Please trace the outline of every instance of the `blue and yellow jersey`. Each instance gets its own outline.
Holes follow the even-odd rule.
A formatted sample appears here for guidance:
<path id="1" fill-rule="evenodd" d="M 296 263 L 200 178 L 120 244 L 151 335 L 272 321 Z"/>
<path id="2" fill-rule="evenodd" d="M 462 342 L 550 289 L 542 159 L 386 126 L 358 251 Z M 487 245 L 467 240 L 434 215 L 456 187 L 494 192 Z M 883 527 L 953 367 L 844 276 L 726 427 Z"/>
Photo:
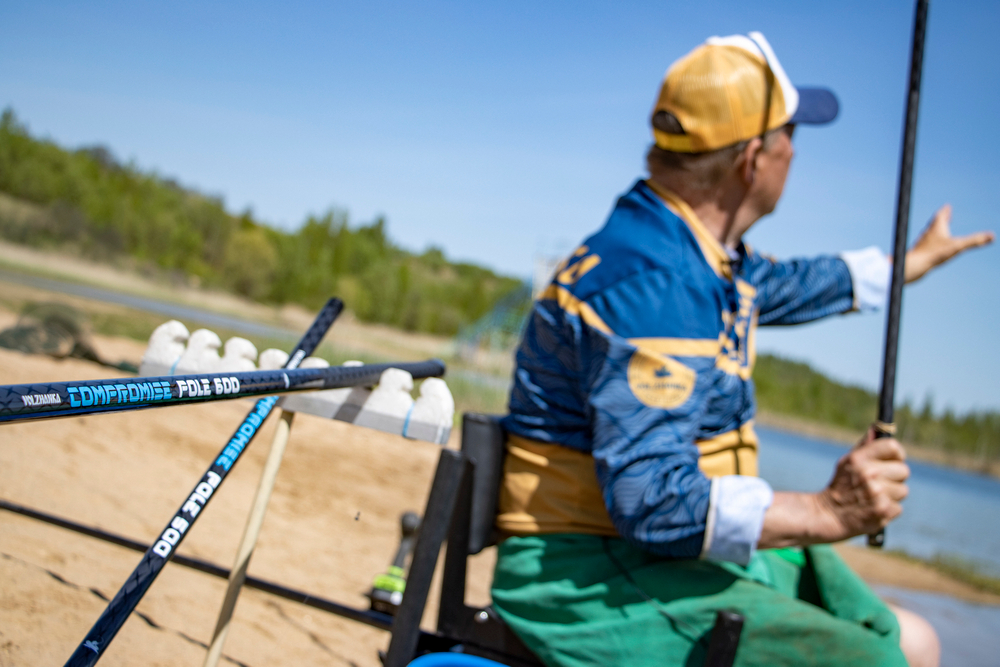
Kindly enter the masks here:
<path id="1" fill-rule="evenodd" d="M 586 240 L 557 271 L 552 282 L 535 303 L 517 358 L 507 419 L 508 449 L 498 525 L 506 533 L 569 532 L 618 535 L 650 551 L 670 557 L 697 557 L 703 549 L 712 476 L 757 474 L 757 442 L 752 423 L 755 405 L 752 379 L 756 326 L 800 323 L 853 309 L 851 276 L 843 260 L 833 257 L 779 262 L 759 256 L 743 245 L 731 254 L 708 233 L 685 201 L 642 180 L 618 201 L 604 228 Z"/>

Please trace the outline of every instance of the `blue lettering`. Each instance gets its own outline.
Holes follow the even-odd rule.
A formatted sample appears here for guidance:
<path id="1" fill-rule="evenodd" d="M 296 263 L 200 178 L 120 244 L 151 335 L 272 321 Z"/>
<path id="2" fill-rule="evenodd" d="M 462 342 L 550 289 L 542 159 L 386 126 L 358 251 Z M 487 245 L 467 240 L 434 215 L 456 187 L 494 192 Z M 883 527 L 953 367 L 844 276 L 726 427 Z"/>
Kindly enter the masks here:
<path id="1" fill-rule="evenodd" d="M 78 393 L 78 389 L 74 387 L 67 387 L 68 396 L 70 400 L 71 407 L 80 407 L 81 403 L 77 395 Z"/>
<path id="2" fill-rule="evenodd" d="M 128 387 L 123 384 L 116 384 L 115 387 L 118 393 L 117 402 L 119 404 L 123 404 L 128 402 Z"/>
<path id="3" fill-rule="evenodd" d="M 249 439 L 244 435 L 239 432 L 227 443 L 231 446 L 235 447 L 238 451 L 242 451 L 242 450 L 246 445 Z"/>
<path id="4" fill-rule="evenodd" d="M 138 385 L 134 384 L 130 384 L 127 386 L 128 390 L 128 394 L 129 402 L 139 402 L 141 399 L 141 393 Z"/>
<path id="5" fill-rule="evenodd" d="M 84 386 L 79 388 L 81 398 L 83 406 L 92 406 L 94 403 L 94 396 L 92 388 L 88 386 Z"/>
<path id="6" fill-rule="evenodd" d="M 99 405 L 105 405 L 108 403 L 107 394 L 105 387 L 97 385 L 97 386 L 92 387 L 95 403 Z"/>
<path id="7" fill-rule="evenodd" d="M 219 456 L 215 463 L 217 465 L 223 468 L 227 471 L 230 469 L 234 461 L 232 460 L 224 454 Z"/>

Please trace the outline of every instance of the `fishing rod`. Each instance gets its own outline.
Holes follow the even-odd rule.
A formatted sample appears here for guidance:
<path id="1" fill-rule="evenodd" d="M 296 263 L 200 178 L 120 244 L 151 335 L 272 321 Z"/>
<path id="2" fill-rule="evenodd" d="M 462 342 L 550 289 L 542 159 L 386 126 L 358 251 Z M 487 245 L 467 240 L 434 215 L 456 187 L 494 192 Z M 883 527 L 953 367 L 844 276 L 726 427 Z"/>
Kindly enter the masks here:
<path id="1" fill-rule="evenodd" d="M 876 438 L 895 436 L 896 431 L 894 421 L 894 397 L 902 299 L 905 280 L 905 262 L 918 117 L 923 58 L 928 12 L 928 0 L 917 0 L 914 21 L 904 129 L 895 223 L 892 277 L 886 331 L 878 415 L 875 425 Z M 868 536 L 868 547 L 883 548 L 886 530 L 882 529 Z"/>
<path id="2" fill-rule="evenodd" d="M 272 394 L 358 386 L 376 385 L 383 371 L 393 367 L 406 371 L 416 379 L 440 376 L 445 372 L 445 363 L 435 359 L 418 362 L 404 362 L 302 369 L 294 368 L 310 353 L 299 347 L 284 369 L 93 380 L 0 386 L 0 423 L 114 412 L 251 397 Z"/>
<path id="3" fill-rule="evenodd" d="M 90 667 L 96 663 L 173 554 L 190 528 L 251 440 L 278 400 L 278 396 L 269 396 L 258 401 L 245 418 L 225 447 L 201 478 L 154 543 L 146 551 L 141 560 L 66 663 L 66 667 Z M 293 350 L 285 367 L 285 373 L 291 373 L 303 359 L 314 351 L 343 308 L 343 302 L 333 297 L 326 303 L 309 329 Z"/>

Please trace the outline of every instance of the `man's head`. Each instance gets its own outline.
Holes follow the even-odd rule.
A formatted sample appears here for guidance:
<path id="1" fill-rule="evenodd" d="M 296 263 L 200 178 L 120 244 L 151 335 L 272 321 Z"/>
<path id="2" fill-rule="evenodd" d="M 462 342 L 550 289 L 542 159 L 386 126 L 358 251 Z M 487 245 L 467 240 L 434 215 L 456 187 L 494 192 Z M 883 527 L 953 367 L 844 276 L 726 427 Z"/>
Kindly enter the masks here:
<path id="1" fill-rule="evenodd" d="M 745 36 L 713 37 L 671 66 L 666 74 L 652 115 L 653 133 L 657 146 L 667 151 L 682 153 L 704 153 L 731 146 L 787 124 L 809 123 L 816 124 L 831 122 L 838 113 L 837 100 L 831 91 L 820 88 L 797 88 L 792 85 L 766 39 L 757 31 Z"/>
<path id="2" fill-rule="evenodd" d="M 798 123 L 817 124 L 831 122 L 839 112 L 836 97 L 829 90 L 818 88 L 797 88 L 791 84 L 766 39 L 758 32 L 746 36 L 714 37 L 669 67 L 651 118 L 655 142 L 646 156 L 651 176 L 689 199 L 725 197 L 731 209 L 734 198 L 739 197 L 746 226 L 773 209 L 781 193 L 792 155 L 791 130 Z"/>

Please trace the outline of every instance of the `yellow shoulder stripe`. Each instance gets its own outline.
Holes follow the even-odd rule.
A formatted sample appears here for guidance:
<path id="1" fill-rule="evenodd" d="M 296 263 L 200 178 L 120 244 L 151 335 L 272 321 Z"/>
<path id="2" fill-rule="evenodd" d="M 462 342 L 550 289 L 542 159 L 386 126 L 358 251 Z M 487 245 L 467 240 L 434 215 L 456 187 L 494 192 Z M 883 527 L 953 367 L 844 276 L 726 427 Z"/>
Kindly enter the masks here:
<path id="1" fill-rule="evenodd" d="M 640 349 L 661 355 L 693 357 L 715 357 L 720 354 L 722 347 L 720 339 L 657 338 L 629 338 L 628 342 Z"/>
<path id="2" fill-rule="evenodd" d="M 614 333 L 590 305 L 574 296 L 565 288 L 553 283 L 539 295 L 538 300 L 554 300 L 565 312 L 579 317 L 591 327 L 609 335 Z"/>

